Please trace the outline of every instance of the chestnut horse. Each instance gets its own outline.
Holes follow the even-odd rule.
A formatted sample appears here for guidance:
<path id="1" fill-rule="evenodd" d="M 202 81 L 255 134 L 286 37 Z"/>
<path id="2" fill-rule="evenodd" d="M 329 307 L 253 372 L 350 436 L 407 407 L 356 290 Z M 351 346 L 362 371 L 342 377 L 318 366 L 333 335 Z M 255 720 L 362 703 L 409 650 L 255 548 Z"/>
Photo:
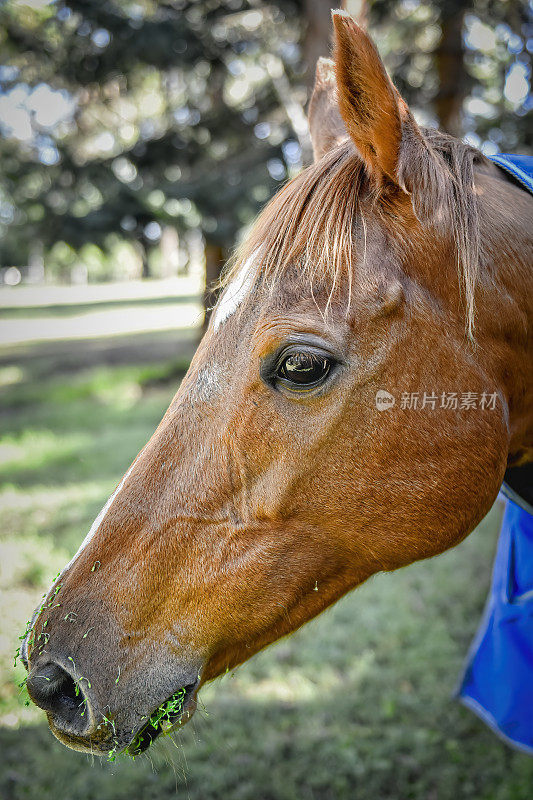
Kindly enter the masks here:
<path id="1" fill-rule="evenodd" d="M 193 713 L 198 688 L 303 624 L 377 571 L 393 570 L 456 545 L 482 520 L 497 496 L 506 467 L 533 461 L 533 241 L 527 231 L 533 199 L 477 150 L 442 133 L 420 129 L 388 77 L 372 41 L 348 14 L 334 13 L 334 62 L 321 60 L 309 115 L 316 162 L 287 184 L 264 210 L 228 273 L 227 284 L 189 370 L 162 421 L 95 522 L 77 554 L 61 573 L 32 621 L 22 649 L 31 699 L 47 712 L 51 730 L 65 745 L 88 752 L 143 751 L 166 724 L 181 724 Z"/>

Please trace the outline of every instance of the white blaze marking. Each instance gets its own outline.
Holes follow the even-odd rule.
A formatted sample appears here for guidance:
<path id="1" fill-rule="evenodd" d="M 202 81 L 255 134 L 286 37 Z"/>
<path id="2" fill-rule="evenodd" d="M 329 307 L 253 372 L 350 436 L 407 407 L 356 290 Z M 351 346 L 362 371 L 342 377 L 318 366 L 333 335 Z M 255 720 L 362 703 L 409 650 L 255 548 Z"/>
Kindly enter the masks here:
<path id="1" fill-rule="evenodd" d="M 81 553 L 87 546 L 98 530 L 105 516 L 111 505 L 123 487 L 126 480 L 132 471 L 133 464 L 128 470 L 117 487 L 115 491 L 109 498 L 104 506 L 99 513 L 75 555 L 73 557 L 63 569 L 57 580 L 59 580 L 63 574 L 77 559 Z"/>
<path id="2" fill-rule="evenodd" d="M 133 467 L 133 463 L 122 479 L 115 491 L 109 498 L 104 506 L 94 521 L 88 533 L 73 558 L 67 563 L 58 576 L 53 582 L 45 597 L 49 597 L 51 592 L 61 579 L 63 575 L 77 559 L 89 543 L 98 530 L 105 516 L 111 505 L 121 490 Z M 32 619 L 30 628 L 26 637 L 23 641 L 21 647 L 21 655 L 26 661 L 28 656 L 27 649 L 27 644 L 34 622 L 43 607 L 42 605 L 38 610 L 35 611 Z M 46 598 L 43 602 L 43 604 L 47 602 Z"/>
<path id="3" fill-rule="evenodd" d="M 224 292 L 215 311 L 214 324 L 215 333 L 226 319 L 233 315 L 252 287 L 255 274 L 253 267 L 258 251 L 257 249 L 245 262 L 233 280 L 227 287 Z"/>

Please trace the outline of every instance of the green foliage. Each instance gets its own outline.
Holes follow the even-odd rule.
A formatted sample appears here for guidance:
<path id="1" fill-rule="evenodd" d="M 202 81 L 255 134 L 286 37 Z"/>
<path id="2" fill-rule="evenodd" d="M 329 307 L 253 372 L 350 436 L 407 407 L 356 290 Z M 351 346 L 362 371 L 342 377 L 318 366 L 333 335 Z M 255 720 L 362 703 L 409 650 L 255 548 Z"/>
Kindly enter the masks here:
<path id="1" fill-rule="evenodd" d="M 176 229 L 181 235 L 179 263 L 187 264 L 189 231 L 201 231 L 206 239 L 226 249 L 285 178 L 300 167 L 310 148 L 298 116 L 306 102 L 306 69 L 315 70 L 303 62 L 314 30 L 307 22 L 315 4 L 307 0 L 177 0 L 173 2 L 114 0 L 26 4 L 8 0 L 0 7 L 0 127 L 6 135 L 0 141 L 0 265 L 38 265 L 44 259 L 48 280 L 96 280 L 154 274 L 160 269 L 165 230 Z M 369 25 L 396 83 L 422 120 L 468 137 L 487 151 L 531 150 L 530 60 L 533 12 L 527 0 L 368 0 Z M 322 52 L 329 50 L 324 33 Z"/>
<path id="2" fill-rule="evenodd" d="M 248 222 L 286 173 L 283 143 L 295 138 L 263 61 L 266 52 L 282 70 L 292 70 L 298 36 L 294 5 L 286 0 L 258 10 L 243 0 L 165 3 L 91 2 L 77 0 L 33 10 L 9 0 L 2 8 L 4 66 L 0 72 L 0 89 L 8 97 L 18 90 L 24 107 L 37 103 L 31 131 L 16 116 L 3 122 L 10 136 L 2 145 L 3 198 L 6 241 L 2 263 L 27 264 L 39 241 L 59 279 L 75 265 L 74 252 L 88 246 L 109 249 L 112 235 L 133 241 L 139 246 L 145 272 L 149 267 L 149 252 L 157 245 L 166 226 L 182 231 L 199 228 L 212 240 L 230 246 L 239 228 Z M 89 279 L 99 279 L 114 267 L 86 252 L 82 262 L 89 267 Z M 54 120 L 43 107 L 43 101 L 62 109 Z M 274 25 L 282 38 L 273 38 Z"/>
<path id="3" fill-rule="evenodd" d="M 532 129 L 531 62 L 533 24 L 533 12 L 527 0 L 419 0 L 392 4 L 386 0 L 373 0 L 369 5 L 369 24 L 397 86 L 422 120 L 429 124 L 442 127 L 455 135 L 466 136 L 471 143 L 489 153 L 502 152 L 531 152 L 533 147 Z M 455 110 L 459 116 L 456 122 L 453 118 Z"/>

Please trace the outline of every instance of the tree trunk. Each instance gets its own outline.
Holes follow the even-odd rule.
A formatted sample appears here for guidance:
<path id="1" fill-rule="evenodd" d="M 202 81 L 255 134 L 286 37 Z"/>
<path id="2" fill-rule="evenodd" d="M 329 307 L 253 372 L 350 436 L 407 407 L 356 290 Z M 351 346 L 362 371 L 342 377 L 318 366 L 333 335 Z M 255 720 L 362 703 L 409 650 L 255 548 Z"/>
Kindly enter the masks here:
<path id="1" fill-rule="evenodd" d="M 341 3 L 337 0 L 304 0 L 304 12 L 307 25 L 303 45 L 304 58 L 307 72 L 308 97 L 311 92 L 314 84 L 316 63 L 319 57 L 331 57 L 332 32 L 331 11 L 340 7 Z"/>
<path id="2" fill-rule="evenodd" d="M 140 264 L 141 265 L 139 278 L 143 279 L 151 277 L 150 274 L 150 268 L 148 259 L 147 255 L 147 251 L 143 237 L 133 241 L 133 246 L 139 258 Z"/>
<path id="3" fill-rule="evenodd" d="M 204 306 L 204 319 L 202 327 L 202 336 L 207 328 L 209 321 L 212 308 L 216 301 L 217 293 L 216 286 L 219 280 L 221 272 L 225 262 L 225 252 L 223 247 L 220 243 L 211 241 L 206 238 L 204 247 L 205 259 L 205 285 L 203 302 Z"/>
<path id="4" fill-rule="evenodd" d="M 142 261 L 142 265 L 141 278 L 146 279 L 151 277 L 151 273 L 149 260 L 148 255 L 147 239 L 143 236 L 137 243 L 138 247 L 138 251 L 141 257 Z"/>
<path id="5" fill-rule="evenodd" d="M 441 4 L 441 37 L 435 53 L 435 60 L 439 82 L 439 89 L 434 102 L 440 128 L 450 134 L 460 138 L 463 133 L 462 110 L 468 87 L 468 76 L 465 68 L 464 57 L 463 29 L 465 11 L 470 7 L 470 3 L 460 0 L 452 0 Z"/>

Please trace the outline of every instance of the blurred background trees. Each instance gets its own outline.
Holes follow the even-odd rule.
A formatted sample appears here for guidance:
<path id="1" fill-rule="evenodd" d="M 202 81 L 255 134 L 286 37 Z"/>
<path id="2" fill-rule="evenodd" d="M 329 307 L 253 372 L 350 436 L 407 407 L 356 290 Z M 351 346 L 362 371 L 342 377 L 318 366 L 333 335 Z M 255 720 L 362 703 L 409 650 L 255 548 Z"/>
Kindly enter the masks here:
<path id="1" fill-rule="evenodd" d="M 61 2 L 6 0 L 0 12 L 0 264 L 3 282 L 42 281 L 79 282 L 165 276 L 187 270 L 192 260 L 205 256 L 208 285 L 215 279 L 222 263 L 241 232 L 273 192 L 309 159 L 310 151 L 304 112 L 318 55 L 329 53 L 330 9 L 339 3 L 320 0 L 76 0 Z M 532 152 L 530 52 L 533 48 L 533 11 L 527 0 L 347 0 L 346 8 L 365 17 L 393 78 L 423 124 L 437 125 L 474 143 L 488 153 L 504 151 Z"/>

